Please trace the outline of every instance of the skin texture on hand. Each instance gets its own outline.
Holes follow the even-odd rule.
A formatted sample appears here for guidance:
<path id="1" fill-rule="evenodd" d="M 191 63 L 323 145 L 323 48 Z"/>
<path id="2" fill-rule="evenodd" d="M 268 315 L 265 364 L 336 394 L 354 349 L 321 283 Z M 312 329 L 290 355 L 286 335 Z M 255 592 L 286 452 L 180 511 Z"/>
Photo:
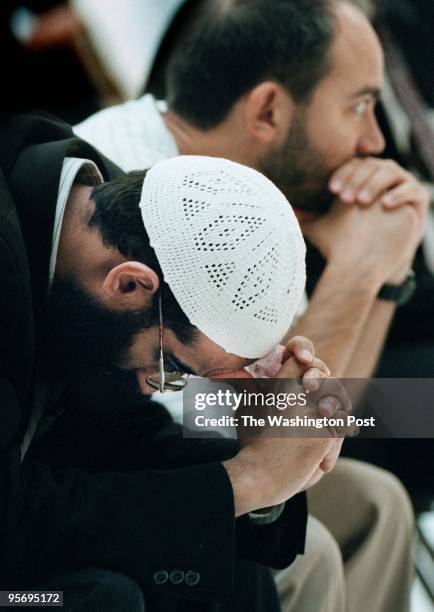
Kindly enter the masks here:
<path id="1" fill-rule="evenodd" d="M 392 160 L 386 160 L 373 157 L 366 157 L 362 158 L 354 158 L 337 169 L 330 178 L 329 185 L 330 191 L 347 204 L 358 204 L 362 206 L 368 206 L 376 203 L 390 209 L 406 205 L 411 205 L 425 209 L 428 203 L 428 193 L 425 187 L 418 181 L 414 175 L 404 169 Z"/>
<path id="2" fill-rule="evenodd" d="M 327 472 L 332 470 L 337 460 L 342 444 L 342 438 L 336 438 L 336 432 L 330 432 L 330 438 L 239 438 L 242 448 L 236 457 L 223 464 L 227 470 L 234 489 L 235 511 L 237 516 L 265 506 L 281 503 L 298 492 L 314 485 Z M 328 379 L 330 372 L 325 363 L 315 357 L 313 344 L 305 338 L 297 337 L 291 339 L 285 347 L 283 365 L 275 377 L 283 379 L 301 379 L 304 387 L 318 396 L 318 414 L 329 416 L 351 408 L 351 402 L 339 381 Z"/>
<path id="3" fill-rule="evenodd" d="M 329 189 L 345 204 L 362 206 L 380 206 L 389 211 L 397 210 L 403 207 L 410 207 L 413 211 L 416 222 L 413 232 L 409 234 L 407 242 L 408 246 L 407 252 L 408 256 L 389 278 L 387 282 L 394 284 L 400 284 L 405 278 L 409 270 L 417 248 L 423 236 L 430 199 L 428 191 L 424 185 L 412 174 L 404 169 L 392 160 L 387 160 L 370 157 L 355 158 L 343 165 L 334 172 L 329 182 Z"/>
<path id="4" fill-rule="evenodd" d="M 279 504 L 316 483 L 324 473 L 320 467 L 326 456 L 331 457 L 336 450 L 336 439 L 332 438 L 251 438 L 249 443 L 244 446 L 236 457 L 223 463 L 228 473 L 234 491 L 235 517 L 261 508 Z"/>
<path id="5" fill-rule="evenodd" d="M 313 339 L 318 352 L 328 364 L 334 376 L 350 378 L 366 378 L 371 376 L 378 360 L 395 307 L 394 303 L 377 300 L 377 295 L 382 283 L 375 268 L 367 270 L 363 264 L 359 266 L 344 259 L 340 262 L 334 261 L 327 265 L 311 297 L 309 308 L 297 323 L 293 333 L 306 335 Z"/>
<path id="6" fill-rule="evenodd" d="M 412 175 L 393 161 L 364 156 L 353 158 L 336 169 L 329 180 L 329 188 L 337 197 L 330 211 L 322 217 L 298 214 L 305 235 L 321 252 L 328 263 L 313 293 L 308 309 L 292 332 L 311 337 L 319 352 L 336 376 L 363 378 L 371 376 L 378 362 L 395 309 L 394 303 L 377 300 L 377 294 L 384 283 L 401 284 L 411 268 L 414 257 L 423 235 L 429 199 L 425 187 Z"/>
<path id="7" fill-rule="evenodd" d="M 405 206 L 390 211 L 378 206 L 349 206 L 337 200 L 328 214 L 313 221 L 303 223 L 303 231 L 306 236 L 320 251 L 328 262 L 347 270 L 350 275 L 376 274 L 375 281 L 379 288 L 405 267 L 409 269 L 422 236 L 422 222 L 420 213 L 412 206 Z"/>

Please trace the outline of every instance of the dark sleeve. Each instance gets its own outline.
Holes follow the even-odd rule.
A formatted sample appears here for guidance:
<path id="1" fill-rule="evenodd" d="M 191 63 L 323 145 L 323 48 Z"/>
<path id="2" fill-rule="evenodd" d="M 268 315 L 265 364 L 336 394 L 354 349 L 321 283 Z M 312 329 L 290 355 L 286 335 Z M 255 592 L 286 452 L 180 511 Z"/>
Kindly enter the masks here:
<path id="1" fill-rule="evenodd" d="M 225 471 L 220 462 L 233 456 L 237 451 L 237 441 L 222 439 L 187 439 L 183 437 L 181 427 L 173 422 L 167 411 L 156 403 L 120 394 L 125 402 L 110 404 L 121 385 L 118 380 L 114 386 L 108 380 L 95 394 L 95 401 L 89 401 L 90 391 L 80 403 L 81 414 L 67 405 L 64 414 L 46 436 L 33 448 L 32 459 L 38 458 L 57 466 L 75 465 L 81 469 L 99 473 L 114 470 L 128 473 L 152 469 L 162 470 L 176 475 L 187 470 L 199 468 L 205 470 L 218 464 Z M 273 525 L 255 526 L 246 515 L 234 521 L 232 505 L 230 522 L 234 531 L 234 548 L 226 558 L 226 563 L 232 564 L 232 554 L 278 569 L 290 565 L 297 555 L 303 553 L 307 515 L 305 494 L 300 494 L 288 501 L 280 518 Z M 199 500 L 200 505 L 209 503 L 216 508 L 222 508 L 221 487 L 211 474 L 209 479 L 200 486 L 186 478 L 179 485 L 178 494 L 185 497 L 193 509 Z M 179 525 L 171 519 L 168 524 L 172 538 L 177 536 Z M 196 512 L 190 523 L 181 527 L 195 533 Z M 209 561 L 214 564 L 214 550 L 208 547 Z M 215 552 L 219 556 L 219 546 Z"/>
<path id="2" fill-rule="evenodd" d="M 125 472 L 88 472 L 75 468 L 57 468 L 28 460 L 20 465 L 20 453 L 18 447 L 12 447 L 2 456 L 0 477 L 1 497 L 0 560 L 2 588 L 34 584 L 62 570 L 91 566 L 109 568 L 126 574 L 138 580 L 146 592 L 171 593 L 180 597 L 218 602 L 223 600 L 231 590 L 234 558 L 238 554 L 260 563 L 280 567 L 288 565 L 296 555 L 295 547 L 304 539 L 305 517 L 305 498 L 293 499 L 275 526 L 254 527 L 246 516 L 235 521 L 232 488 L 225 469 L 219 461 L 173 469 L 147 469 Z M 152 577 L 162 570 L 169 572 L 175 569 L 196 572 L 201 579 L 194 587 L 184 584 L 174 585 L 169 582 L 157 585 Z M 166 428 L 170 438 L 173 433 Z"/>
<path id="3" fill-rule="evenodd" d="M 109 429 L 113 432 L 112 427 L 115 423 L 115 433 L 107 433 L 107 439 L 112 440 L 111 444 L 115 451 L 106 453 L 104 461 L 108 466 L 117 465 L 123 470 L 133 470 L 150 464 L 172 469 L 194 465 L 203 465 L 209 462 L 224 461 L 234 456 L 238 450 L 238 442 L 232 439 L 216 438 L 186 438 L 183 434 L 182 427 L 174 423 L 172 418 L 164 407 L 154 402 L 130 398 L 128 404 L 121 404 L 116 414 L 110 420 Z M 247 515 L 236 519 L 235 526 L 236 554 L 256 563 L 276 569 L 281 569 L 290 565 L 298 555 L 304 553 L 307 518 L 307 498 L 305 493 L 301 493 L 288 500 L 280 517 L 271 525 L 255 525 Z M 200 494 L 214 497 L 218 495 L 211 480 Z M 72 430 L 68 425 L 65 433 Z M 113 397 L 114 390 L 108 388 Z M 104 403 L 106 409 L 109 403 Z"/>
<path id="4" fill-rule="evenodd" d="M 136 578 L 147 591 L 171 591 L 188 598 L 221 601 L 230 592 L 235 545 L 235 526 L 232 489 L 226 472 L 221 463 L 217 462 L 170 471 L 153 469 L 124 473 L 116 472 L 88 473 L 78 469 L 54 468 L 37 462 L 26 462 L 20 465 L 20 449 L 13 445 L 1 458 L 0 476 L 1 506 L 0 546 L 1 588 L 8 588 L 34 584 L 63 570 L 93 566 L 113 569 Z M 152 575 L 161 570 L 170 571 L 177 568 L 199 572 L 201 579 L 194 589 L 182 584 L 178 586 L 168 583 L 157 586 Z M 215 495 L 198 495 L 198 491 L 205 491 L 212 482 Z"/>
<path id="5" fill-rule="evenodd" d="M 235 527 L 232 488 L 222 464 L 218 462 L 175 470 L 144 469 L 129 473 L 112 471 L 97 472 L 76 468 L 58 467 L 34 460 L 21 462 L 21 452 L 16 440 L 21 405 L 11 382 L 0 375 L 0 408 L 1 430 L 0 463 L 0 589 L 31 587 L 63 571 L 93 566 L 116 570 L 136 578 L 146 591 L 171 591 L 184 597 L 217 602 L 225 598 L 231 588 L 235 541 Z M 168 583 L 158 586 L 152 576 L 161 570 L 170 571 L 178 568 L 200 573 L 200 581 L 193 587 Z M 197 496 L 197 491 L 205 490 L 211 481 L 216 492 L 215 498 Z"/>

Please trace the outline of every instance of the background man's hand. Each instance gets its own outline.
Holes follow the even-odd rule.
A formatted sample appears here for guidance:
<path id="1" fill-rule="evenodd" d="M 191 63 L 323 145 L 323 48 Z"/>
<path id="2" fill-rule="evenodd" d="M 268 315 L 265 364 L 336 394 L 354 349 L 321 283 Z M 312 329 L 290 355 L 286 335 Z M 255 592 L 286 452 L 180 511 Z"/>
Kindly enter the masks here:
<path id="1" fill-rule="evenodd" d="M 349 204 L 356 204 L 367 206 L 377 203 L 382 205 L 386 208 L 395 208 L 406 205 L 411 205 L 420 208 L 422 213 L 427 207 L 429 202 L 428 190 L 418 181 L 414 175 L 404 169 L 392 160 L 387 160 L 371 157 L 365 158 L 354 158 L 336 170 L 331 177 L 329 183 L 330 191 L 336 195 L 343 202 Z"/>
<path id="2" fill-rule="evenodd" d="M 416 250 L 423 236 L 425 223 L 430 200 L 428 191 L 417 179 L 414 175 L 404 169 L 393 160 L 387 160 L 371 157 L 365 158 L 354 158 L 336 170 L 330 179 L 329 184 L 330 190 L 337 195 L 341 202 L 345 204 L 356 204 L 360 206 L 378 205 L 389 211 L 409 206 L 413 209 L 416 219 L 416 226 L 413 232 L 408 235 L 409 257 L 404 258 L 402 263 L 386 281 L 399 284 L 406 277 Z"/>
<path id="3" fill-rule="evenodd" d="M 379 206 L 348 206 L 338 199 L 326 215 L 309 222 L 302 223 L 303 233 L 320 251 L 328 262 L 349 273 L 356 271 L 371 276 L 379 287 L 386 282 L 402 282 L 411 267 L 415 254 L 422 238 L 426 212 L 425 205 L 415 206 L 403 206 L 392 210 Z"/>

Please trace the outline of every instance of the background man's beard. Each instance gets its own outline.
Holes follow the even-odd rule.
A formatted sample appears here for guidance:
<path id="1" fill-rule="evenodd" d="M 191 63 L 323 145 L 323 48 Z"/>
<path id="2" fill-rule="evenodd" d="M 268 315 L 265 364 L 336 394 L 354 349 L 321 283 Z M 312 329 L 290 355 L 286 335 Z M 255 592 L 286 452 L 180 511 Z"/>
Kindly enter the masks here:
<path id="1" fill-rule="evenodd" d="M 294 118 L 286 141 L 280 149 L 271 152 L 262 160 L 260 169 L 284 194 L 294 208 L 317 214 L 323 214 L 328 211 L 335 197 L 328 189 L 328 182 L 331 172 L 321 155 L 310 144 L 305 128 L 305 119 L 302 111 L 298 111 Z"/>
<path id="2" fill-rule="evenodd" d="M 149 327 L 152 316 L 150 312 L 130 312 L 113 311 L 101 305 L 72 279 L 54 280 L 48 301 L 46 321 L 41 339 L 42 368 L 44 377 L 50 379 L 67 379 L 109 373 L 119 368 L 126 359 L 134 338 L 138 332 Z"/>

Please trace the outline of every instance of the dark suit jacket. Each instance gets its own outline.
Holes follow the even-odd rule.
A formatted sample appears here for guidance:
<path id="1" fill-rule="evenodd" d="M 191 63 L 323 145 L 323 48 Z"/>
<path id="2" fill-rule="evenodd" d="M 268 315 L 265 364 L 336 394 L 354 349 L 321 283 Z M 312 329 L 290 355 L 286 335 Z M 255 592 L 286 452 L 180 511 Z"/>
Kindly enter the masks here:
<path id="1" fill-rule="evenodd" d="M 164 409 L 154 404 L 143 417 L 145 400 L 134 393 L 130 385 L 106 380 L 99 393 L 96 382 L 92 390 L 66 391 L 60 402 L 64 411 L 63 428 L 53 443 L 43 444 L 20 465 L 20 442 L 28 424 L 38 342 L 38 332 L 46 298 L 54 213 L 63 158 L 69 154 L 94 160 L 107 180 L 121 172 L 89 145 L 74 137 L 68 125 L 49 118 L 16 116 L 0 119 L 0 269 L 2 289 L 0 295 L 0 580 L 1 588 L 32 584 L 61 571 L 94 565 L 119 571 L 138 579 L 147 593 L 168 593 L 176 597 L 217 602 L 223 600 L 231 589 L 234 556 L 239 555 L 267 566 L 286 567 L 304 548 L 306 518 L 305 495 L 297 496 L 288 502 L 281 518 L 271 527 L 253 527 L 247 517 L 234 520 L 232 487 L 220 460 L 235 451 L 224 444 L 187 441 Z M 196 585 L 155 584 L 154 572 L 176 568 L 197 572 L 201 578 Z M 136 414 L 141 414 L 140 427 L 135 426 Z"/>

